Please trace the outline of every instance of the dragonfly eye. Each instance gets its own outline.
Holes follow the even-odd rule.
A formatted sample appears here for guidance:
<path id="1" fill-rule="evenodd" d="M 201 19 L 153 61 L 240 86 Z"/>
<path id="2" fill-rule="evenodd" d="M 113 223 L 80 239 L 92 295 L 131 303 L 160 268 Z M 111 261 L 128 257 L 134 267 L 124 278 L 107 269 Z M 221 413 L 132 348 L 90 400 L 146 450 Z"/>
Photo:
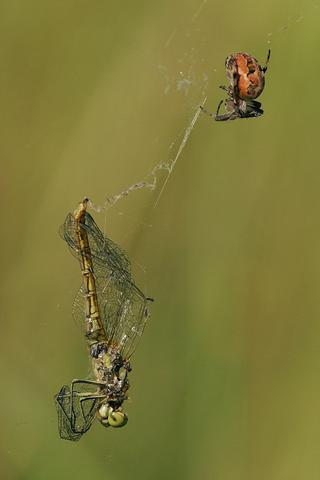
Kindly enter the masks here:
<path id="1" fill-rule="evenodd" d="M 111 426 L 116 428 L 124 426 L 127 423 L 128 419 L 127 415 L 120 410 L 115 410 L 107 404 L 103 404 L 100 408 L 99 410 L 100 420 L 102 424 L 106 427 Z"/>
<path id="2" fill-rule="evenodd" d="M 124 426 L 128 422 L 128 418 L 126 414 L 121 411 L 111 411 L 108 417 L 108 422 L 110 426 L 118 428 Z"/>
<path id="3" fill-rule="evenodd" d="M 106 421 L 108 418 L 110 411 L 110 407 L 106 404 L 102 404 L 102 405 L 99 410 L 99 415 L 101 416 L 102 420 Z"/>

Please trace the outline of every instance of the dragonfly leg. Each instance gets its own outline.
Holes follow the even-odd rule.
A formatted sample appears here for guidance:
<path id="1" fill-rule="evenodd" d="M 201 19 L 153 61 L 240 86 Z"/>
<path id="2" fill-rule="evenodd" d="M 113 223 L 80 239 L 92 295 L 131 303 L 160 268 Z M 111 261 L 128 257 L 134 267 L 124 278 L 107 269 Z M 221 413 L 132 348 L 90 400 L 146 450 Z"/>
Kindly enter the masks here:
<path id="1" fill-rule="evenodd" d="M 86 402 L 90 400 L 94 400 L 94 401 L 100 398 L 102 398 L 100 399 L 107 397 L 104 395 L 96 395 L 88 394 L 90 395 L 82 394 L 78 394 L 83 398 L 80 398 L 80 404 L 81 414 L 85 420 L 88 414 L 85 409 L 84 402 Z M 93 401 L 89 414 L 91 411 L 95 406 L 96 405 Z"/>
<path id="2" fill-rule="evenodd" d="M 89 380 L 74 379 L 71 383 L 71 385 L 70 394 L 72 399 L 75 393 L 78 396 L 86 396 L 86 393 L 93 396 L 94 395 L 96 395 L 92 392 L 75 392 L 75 386 L 84 384 L 87 385 L 97 385 L 95 386 L 106 385 L 102 382 L 101 382 Z"/>
<path id="3" fill-rule="evenodd" d="M 89 380 L 74 379 L 71 383 L 71 392 L 73 392 L 74 388 L 75 385 L 78 384 L 95 385 L 97 386 L 102 385 L 106 385 L 104 384 L 106 383 L 97 381 Z"/>
<path id="4" fill-rule="evenodd" d="M 67 440 L 76 441 L 80 439 L 83 434 L 89 429 L 95 417 L 96 410 L 100 404 L 100 399 L 106 396 L 99 393 L 81 392 L 75 392 L 65 385 L 55 397 L 56 408 L 58 415 L 58 425 L 60 437 Z"/>
<path id="5" fill-rule="evenodd" d="M 71 385 L 75 384 L 75 383 L 92 384 L 99 385 L 103 385 L 106 383 L 97 381 L 91 380 L 75 379 L 73 381 L 72 379 Z"/>

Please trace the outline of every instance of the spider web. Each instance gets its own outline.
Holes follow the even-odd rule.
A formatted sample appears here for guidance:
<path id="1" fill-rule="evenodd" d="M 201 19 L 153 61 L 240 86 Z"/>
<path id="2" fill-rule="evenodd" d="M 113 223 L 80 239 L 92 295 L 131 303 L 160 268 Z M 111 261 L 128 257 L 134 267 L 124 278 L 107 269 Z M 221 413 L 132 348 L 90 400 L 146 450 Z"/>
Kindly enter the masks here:
<path id="1" fill-rule="evenodd" d="M 213 7 L 205 0 L 201 0 L 189 18 L 189 23 L 177 26 L 168 31 L 163 37 L 162 50 L 156 66 L 162 85 L 159 95 L 167 99 L 171 95 L 179 96 L 184 114 L 187 119 L 184 127 L 176 134 L 174 139 L 164 139 L 163 142 L 167 142 L 167 157 L 160 160 L 149 170 L 144 175 L 113 195 L 106 197 L 102 204 L 95 203 L 94 199 L 90 198 L 90 207 L 97 212 L 104 213 L 104 231 L 109 231 L 110 210 L 136 192 L 148 191 L 153 195 L 151 205 L 153 209 L 158 207 L 164 195 L 178 162 L 182 162 L 187 146 L 192 138 L 192 134 L 202 114 L 199 105 L 206 105 L 208 98 L 210 105 L 209 110 L 213 111 L 219 100 L 223 98 L 218 91 L 219 85 L 225 81 L 225 73 L 223 61 L 218 63 L 211 62 L 203 53 L 202 49 L 207 48 L 208 40 L 204 38 L 196 37 L 207 14 Z M 251 53 L 256 55 L 256 49 L 266 53 L 271 48 L 271 61 L 268 69 L 272 69 L 272 57 L 277 55 L 277 49 L 281 39 L 288 32 L 297 28 L 309 16 L 319 11 L 319 4 L 313 1 L 300 7 L 296 6 L 291 16 L 286 17 L 283 23 L 283 16 L 273 29 L 266 27 L 261 33 L 260 45 L 253 44 Z M 125 235 L 118 241 L 121 246 L 130 235 L 134 235 L 138 227 L 151 227 L 150 222 L 145 223 L 136 215 L 130 216 L 131 225 L 129 228 L 129 216 L 126 215 Z M 173 61 L 168 53 L 173 46 L 183 44 L 182 39 L 186 39 L 185 43 Z M 146 267 L 132 258 L 132 262 L 143 274 L 145 283 L 147 271 Z M 262 64 L 266 57 L 257 55 Z M 212 55 L 215 59 L 215 48 L 212 44 Z M 225 56 L 231 53 L 226 46 Z M 215 130 L 216 126 L 212 121 L 212 129 Z M 118 215 L 124 215 L 122 210 Z M 238 49 L 243 49 L 239 44 Z"/>
<path id="2" fill-rule="evenodd" d="M 189 112 L 189 120 L 185 127 L 170 144 L 168 149 L 169 153 L 168 158 L 159 162 L 142 178 L 126 187 L 120 192 L 106 198 L 103 204 L 97 204 L 90 198 L 90 206 L 97 212 L 107 211 L 121 201 L 137 191 L 146 189 L 155 193 L 155 200 L 152 207 L 157 207 L 165 190 L 178 161 L 182 159 L 184 150 L 198 121 L 201 114 L 200 105 L 204 106 L 207 102 L 208 86 L 211 91 L 218 88 L 218 82 L 215 74 L 219 71 L 223 79 L 224 71 L 224 64 L 220 65 L 218 69 L 206 64 L 199 47 L 189 46 L 176 61 L 176 67 L 174 71 L 162 61 L 157 66 L 158 71 L 163 80 L 164 85 L 162 94 L 166 96 L 173 92 L 181 94 L 185 99 L 185 106 Z M 261 40 L 266 42 L 267 46 L 271 48 L 276 45 L 279 38 L 289 30 L 294 28 L 306 18 L 319 10 L 320 3 L 312 1 L 309 5 L 305 5 L 294 14 L 287 17 L 285 23 L 280 23 L 278 27 L 263 32 Z M 207 0 L 202 0 L 192 14 L 189 25 L 184 29 L 176 27 L 172 30 L 164 41 L 163 46 L 164 51 L 168 50 L 181 36 L 192 37 L 193 33 L 198 30 L 209 6 Z M 166 173 L 163 180 L 162 172 Z M 260 58 L 262 63 L 265 58 Z M 210 74 L 212 77 L 209 84 Z M 199 75 L 199 64 L 201 73 Z M 230 53 L 226 51 L 226 55 Z"/>
<path id="3" fill-rule="evenodd" d="M 188 119 L 186 124 L 176 136 L 175 141 L 169 141 L 168 152 L 168 158 L 159 161 L 148 171 L 144 177 L 126 187 L 120 192 L 106 198 L 103 204 L 97 204 L 90 198 L 90 206 L 97 212 L 107 211 L 119 202 L 138 190 L 148 190 L 155 193 L 155 199 L 152 207 L 157 207 L 178 161 L 182 159 L 185 148 L 190 140 L 193 131 L 202 113 L 199 107 L 206 104 L 209 78 L 205 59 L 198 48 L 194 47 L 191 42 L 187 48 L 181 49 L 180 54 L 174 61 L 174 66 L 169 66 L 167 54 L 174 43 L 181 41 L 181 37 L 192 38 L 193 31 L 198 29 L 197 23 L 203 12 L 208 0 L 202 0 L 192 15 L 190 23 L 187 27 L 174 28 L 163 41 L 163 53 L 164 59 L 160 59 L 156 67 L 163 84 L 163 90 L 158 93 L 165 96 L 178 95 L 183 98 L 183 106 Z"/>
<path id="4" fill-rule="evenodd" d="M 164 162 L 160 162 L 147 174 L 145 178 L 138 182 L 131 185 L 121 192 L 113 196 L 106 199 L 105 203 L 102 207 L 94 204 L 90 199 L 90 204 L 93 209 L 99 212 L 101 210 L 110 208 L 118 202 L 137 190 L 145 189 L 156 190 L 158 186 L 158 174 L 161 170 L 166 172 L 166 176 L 159 193 L 153 206 L 156 207 L 160 200 L 161 196 L 178 161 L 185 147 L 201 113 L 199 106 L 198 106 L 190 122 L 184 132 L 182 140 L 174 157 Z M 201 105 L 204 105 L 206 101 L 206 96 L 202 101 Z"/>

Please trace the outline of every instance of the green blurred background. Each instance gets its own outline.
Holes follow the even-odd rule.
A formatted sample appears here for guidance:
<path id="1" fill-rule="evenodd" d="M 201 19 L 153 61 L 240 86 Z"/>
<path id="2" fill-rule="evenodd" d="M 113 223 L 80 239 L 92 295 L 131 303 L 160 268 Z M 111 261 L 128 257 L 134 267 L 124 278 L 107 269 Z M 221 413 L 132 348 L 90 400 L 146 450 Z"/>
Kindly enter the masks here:
<path id="1" fill-rule="evenodd" d="M 0 7 L 1 186 L 3 202 L 1 227 L 2 277 L 1 414 L 0 457 L 1 479 L 133 479 L 295 480 L 320 478 L 320 380 L 320 304 L 318 290 L 320 270 L 318 95 L 320 24 L 320 9 L 314 1 L 228 2 L 193 0 L 116 2 L 56 0 L 3 0 Z M 159 172 L 157 190 L 140 189 L 94 217 L 103 230 L 129 253 L 139 286 L 155 299 L 151 318 L 133 361 L 127 428 L 107 431 L 96 423 L 78 444 L 59 440 L 53 397 L 63 384 L 89 373 L 85 341 L 71 318 L 72 302 L 80 282 L 79 267 L 58 235 L 59 226 L 86 194 L 98 205 L 145 177 L 156 164 L 172 160 L 200 102 L 208 95 L 207 108 L 214 110 L 223 94 L 217 87 L 225 81 L 224 58 L 233 51 L 249 51 L 263 63 L 269 47 L 272 51 L 265 92 L 261 98 L 265 114 L 262 118 L 218 124 L 201 114 L 156 207 L 155 203 L 167 172 Z"/>

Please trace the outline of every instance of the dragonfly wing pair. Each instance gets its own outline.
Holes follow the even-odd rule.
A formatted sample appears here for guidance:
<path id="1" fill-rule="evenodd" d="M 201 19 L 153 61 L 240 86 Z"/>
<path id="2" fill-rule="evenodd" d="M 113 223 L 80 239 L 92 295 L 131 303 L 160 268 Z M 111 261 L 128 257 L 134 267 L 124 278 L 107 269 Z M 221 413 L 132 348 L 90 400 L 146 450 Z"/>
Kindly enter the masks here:
<path id="1" fill-rule="evenodd" d="M 142 335 L 149 316 L 148 307 L 149 300 L 133 282 L 130 270 L 130 263 L 125 253 L 111 240 L 101 232 L 90 214 L 86 212 L 85 217 L 85 222 L 82 226 L 86 233 L 89 242 L 90 248 L 98 302 L 105 340 L 110 344 L 118 345 L 121 350 L 121 354 L 127 359 L 131 357 Z M 80 254 L 76 237 L 76 226 L 73 216 L 69 213 L 62 230 L 62 235 L 68 244 L 73 254 L 78 258 Z M 74 299 L 73 314 L 75 321 L 81 328 L 85 328 L 84 315 L 86 300 L 86 293 L 83 284 Z"/>

